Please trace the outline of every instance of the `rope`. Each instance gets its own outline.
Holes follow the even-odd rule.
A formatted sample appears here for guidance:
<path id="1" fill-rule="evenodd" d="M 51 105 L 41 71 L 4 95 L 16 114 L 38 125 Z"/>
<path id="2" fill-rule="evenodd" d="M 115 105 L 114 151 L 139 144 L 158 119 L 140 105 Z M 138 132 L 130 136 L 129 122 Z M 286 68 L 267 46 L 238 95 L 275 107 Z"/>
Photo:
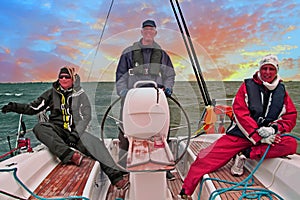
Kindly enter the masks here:
<path id="1" fill-rule="evenodd" d="M 31 191 L 18 177 L 16 173 L 17 172 L 17 168 L 12 168 L 10 169 L 0 169 L 0 172 L 11 172 L 12 170 L 15 179 L 21 186 L 22 187 L 29 193 L 37 199 L 44 200 L 58 200 L 75 199 L 79 199 L 88 200 L 90 199 L 82 196 L 73 196 L 57 198 L 44 198 L 39 196 Z"/>
<path id="2" fill-rule="evenodd" d="M 224 188 L 218 189 L 211 193 L 209 200 L 213 200 L 219 195 L 226 192 L 231 191 L 242 191 L 242 195 L 239 198 L 239 200 L 244 198 L 251 199 L 256 199 L 260 200 L 263 197 L 267 197 L 272 200 L 272 194 L 280 200 L 284 200 L 282 197 L 275 193 L 267 189 L 263 188 L 251 188 L 247 187 L 253 185 L 254 181 L 253 175 L 258 169 L 260 165 L 261 165 L 271 146 L 269 144 L 264 154 L 257 165 L 249 175 L 243 181 L 239 182 L 232 182 L 215 178 L 203 178 L 200 184 L 200 188 L 198 196 L 198 200 L 200 200 L 200 197 L 202 192 L 202 188 L 205 181 L 208 180 L 216 181 L 231 184 L 233 184 L 233 186 L 228 188 Z M 300 140 L 300 138 L 296 136 L 288 134 L 283 134 L 280 136 L 288 136 L 293 137 L 298 140 Z M 252 182 L 250 183 L 248 182 L 251 178 Z M 253 191 L 251 192 L 246 192 L 248 191 Z M 241 186 L 243 187 L 238 187 Z"/>
<path id="3" fill-rule="evenodd" d="M 20 148 L 15 148 L 6 153 L 0 156 L 0 160 L 11 154 L 19 149 Z"/>

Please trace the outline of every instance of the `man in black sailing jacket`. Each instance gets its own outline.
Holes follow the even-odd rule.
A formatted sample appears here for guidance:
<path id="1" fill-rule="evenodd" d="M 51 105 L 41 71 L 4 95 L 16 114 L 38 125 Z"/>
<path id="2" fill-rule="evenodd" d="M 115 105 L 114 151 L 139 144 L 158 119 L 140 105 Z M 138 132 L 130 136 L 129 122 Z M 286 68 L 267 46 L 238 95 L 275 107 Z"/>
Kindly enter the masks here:
<path id="1" fill-rule="evenodd" d="M 147 20 L 142 23 L 142 28 L 141 33 L 142 37 L 139 41 L 128 47 L 124 50 L 121 56 L 117 67 L 116 76 L 116 85 L 117 93 L 120 97 L 125 97 L 129 89 L 133 88 L 134 84 L 138 81 L 144 80 L 150 80 L 156 82 L 159 88 L 163 88 L 167 97 L 172 95 L 175 78 L 175 72 L 171 60 L 169 56 L 154 40 L 154 38 L 157 34 L 156 25 L 155 21 L 151 20 Z M 120 158 L 127 152 L 129 144 L 127 138 L 124 137 L 123 131 L 119 131 L 120 149 Z M 167 175 L 168 178 L 174 180 L 174 176 L 168 172 Z M 143 85 L 143 87 L 147 87 L 149 85 Z M 122 117 L 122 109 L 120 114 Z M 123 98 L 121 104 L 123 105 Z M 171 119 L 172 122 L 172 116 Z"/>
<path id="2" fill-rule="evenodd" d="M 118 95 L 122 97 L 126 95 L 127 91 L 133 87 L 134 83 L 140 80 L 152 80 L 157 83 L 159 88 L 165 89 L 166 95 L 171 95 L 174 84 L 175 78 L 175 72 L 170 58 L 166 52 L 161 49 L 160 45 L 155 42 L 154 38 L 157 34 L 156 25 L 154 21 L 150 20 L 143 21 L 141 33 L 142 37 L 140 40 L 124 50 L 121 56 L 117 67 L 116 76 L 116 86 Z"/>
<path id="3" fill-rule="evenodd" d="M 45 122 L 40 122 L 34 126 L 33 131 L 37 138 L 39 140 L 48 147 L 50 151 L 60 159 L 64 163 L 72 163 L 78 166 L 80 166 L 83 156 L 81 153 L 91 157 L 99 162 L 103 171 L 107 174 L 112 184 L 119 188 L 124 188 L 128 185 L 128 181 L 123 178 L 123 174 L 119 170 L 103 142 L 91 134 L 86 132 L 86 129 L 91 119 L 91 106 L 87 95 L 80 85 L 80 79 L 79 75 L 75 73 L 75 68 L 68 66 L 63 66 L 60 70 L 58 77 L 58 80 L 53 83 L 51 88 L 44 92 L 42 95 L 32 102 L 28 104 L 24 104 L 13 102 L 11 102 L 1 108 L 3 113 L 14 112 L 21 114 L 34 115 L 39 113 L 45 110 L 50 112 L 49 119 Z"/>

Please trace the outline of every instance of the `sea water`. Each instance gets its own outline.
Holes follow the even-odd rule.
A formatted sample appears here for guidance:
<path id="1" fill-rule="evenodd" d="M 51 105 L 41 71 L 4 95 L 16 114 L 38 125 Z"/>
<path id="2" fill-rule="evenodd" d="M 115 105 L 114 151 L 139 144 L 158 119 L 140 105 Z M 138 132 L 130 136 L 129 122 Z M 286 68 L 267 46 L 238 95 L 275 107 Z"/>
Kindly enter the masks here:
<path id="1" fill-rule="evenodd" d="M 88 95 L 92 106 L 92 119 L 88 131 L 97 136 L 109 138 L 117 138 L 118 132 L 117 126 L 121 123 L 118 121 L 120 106 L 115 90 L 115 84 L 112 82 L 100 82 L 98 83 L 82 83 L 82 86 Z M 195 132 L 198 126 L 198 121 L 201 117 L 202 111 L 205 105 L 202 94 L 198 87 L 196 82 L 176 82 L 173 95 L 178 101 L 187 114 L 192 125 L 191 128 L 191 133 Z M 9 102 L 27 103 L 33 101 L 45 91 L 52 87 L 52 83 L 0 83 L 0 105 L 1 107 L 5 105 Z M 15 140 L 17 133 L 20 129 L 18 125 L 20 120 L 20 115 L 16 113 L 8 113 L 6 114 L 0 113 L 0 156 L 8 151 L 15 146 Z M 242 82 L 207 82 L 208 93 L 211 99 L 233 98 L 241 83 Z M 300 98 L 299 94 L 300 88 L 300 82 L 285 82 L 286 89 L 287 89 L 296 106 L 298 111 L 300 110 Z M 22 119 L 25 123 L 27 130 L 32 128 L 38 121 L 37 116 L 30 116 L 22 115 Z M 298 117 L 296 126 L 293 132 L 296 136 L 300 137 L 300 126 L 299 117 Z M 32 146 L 39 144 L 32 132 L 25 135 L 31 139 Z M 105 114 L 110 107 L 111 109 L 106 116 Z M 184 119 L 180 124 L 185 124 Z M 300 147 L 298 147 L 298 153 L 300 153 Z M 231 105 L 230 101 L 225 104 Z M 8 144 L 9 140 L 10 142 L 11 148 Z M 182 132 L 186 132 L 185 128 Z M 103 121 L 105 122 L 103 126 Z"/>

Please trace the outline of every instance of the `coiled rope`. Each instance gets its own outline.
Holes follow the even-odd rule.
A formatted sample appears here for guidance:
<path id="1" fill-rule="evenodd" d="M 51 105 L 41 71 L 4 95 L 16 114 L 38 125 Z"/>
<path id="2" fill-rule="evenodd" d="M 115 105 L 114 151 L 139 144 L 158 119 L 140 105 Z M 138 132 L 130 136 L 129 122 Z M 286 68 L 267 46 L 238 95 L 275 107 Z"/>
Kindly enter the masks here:
<path id="1" fill-rule="evenodd" d="M 268 145 L 268 146 L 262 157 L 255 168 L 253 170 L 243 181 L 239 182 L 232 182 L 215 178 L 206 178 L 202 179 L 200 186 L 200 190 L 198 196 L 198 200 L 200 200 L 202 189 L 204 182 L 208 180 L 216 181 L 231 184 L 234 186 L 228 188 L 224 188 L 218 189 L 211 193 L 209 200 L 213 200 L 219 195 L 226 192 L 231 191 L 242 191 L 242 195 L 238 198 L 240 200 L 244 198 L 251 199 L 256 199 L 260 200 L 263 197 L 267 197 L 271 200 L 273 200 L 272 195 L 276 197 L 280 200 L 284 200 L 282 197 L 270 190 L 263 188 L 251 188 L 247 186 L 253 186 L 254 180 L 253 175 L 261 165 L 271 146 L 272 145 Z M 288 136 L 293 137 L 298 140 L 300 140 L 300 138 L 296 136 L 289 134 L 282 134 L 281 137 Z"/>

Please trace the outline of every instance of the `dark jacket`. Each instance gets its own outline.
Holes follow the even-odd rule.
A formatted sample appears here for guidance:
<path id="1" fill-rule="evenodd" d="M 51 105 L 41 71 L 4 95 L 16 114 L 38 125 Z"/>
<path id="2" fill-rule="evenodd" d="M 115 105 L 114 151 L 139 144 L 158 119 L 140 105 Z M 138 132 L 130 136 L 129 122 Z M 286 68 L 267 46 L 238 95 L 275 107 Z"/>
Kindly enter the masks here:
<path id="1" fill-rule="evenodd" d="M 289 133 L 293 129 L 296 124 L 297 115 L 297 111 L 290 97 L 285 89 L 283 84 L 280 81 L 275 89 L 271 91 L 266 88 L 258 77 L 257 73 L 255 73 L 252 79 L 244 81 L 240 87 L 234 99 L 233 104 L 234 121 L 232 125 L 227 129 L 227 134 L 233 135 L 241 137 L 245 137 L 251 141 L 254 144 L 261 140 L 261 136 L 257 133 L 257 129 L 262 126 L 269 126 L 276 125 L 277 133 Z M 264 96 L 263 100 L 260 98 Z"/>
<path id="2" fill-rule="evenodd" d="M 166 52 L 160 48 L 160 46 L 156 43 L 151 46 L 146 46 L 142 45 L 140 41 L 131 46 L 125 49 L 122 54 L 119 61 L 117 68 L 116 75 L 116 84 L 117 94 L 120 95 L 121 91 L 126 90 L 133 88 L 134 83 L 140 80 L 151 80 L 156 82 L 160 88 L 168 88 L 172 89 L 174 85 L 175 77 L 175 72 L 170 58 Z M 150 67 L 149 63 L 151 62 L 151 54 L 153 53 L 153 49 L 161 49 L 160 69 L 160 75 L 153 75 L 149 74 L 145 75 L 128 74 L 129 70 L 133 68 L 136 64 L 133 60 L 133 53 L 136 48 L 136 44 L 138 45 L 142 52 L 143 56 L 144 64 L 144 68 Z"/>
<path id="3" fill-rule="evenodd" d="M 58 80 L 52 84 L 52 88 L 46 91 L 34 101 L 28 104 L 22 104 L 13 102 L 12 105 L 11 111 L 21 114 L 33 115 L 37 114 L 42 111 L 46 110 L 50 112 L 49 117 L 49 122 L 62 128 L 64 123 L 63 119 L 62 104 L 62 98 L 65 97 L 65 107 L 68 114 L 70 118 L 70 122 L 69 122 L 71 130 L 68 131 L 74 131 L 78 133 L 83 133 L 89 123 L 91 119 L 91 106 L 88 97 L 80 85 L 80 76 L 76 74 L 73 89 L 68 91 L 64 91 L 60 88 Z"/>

